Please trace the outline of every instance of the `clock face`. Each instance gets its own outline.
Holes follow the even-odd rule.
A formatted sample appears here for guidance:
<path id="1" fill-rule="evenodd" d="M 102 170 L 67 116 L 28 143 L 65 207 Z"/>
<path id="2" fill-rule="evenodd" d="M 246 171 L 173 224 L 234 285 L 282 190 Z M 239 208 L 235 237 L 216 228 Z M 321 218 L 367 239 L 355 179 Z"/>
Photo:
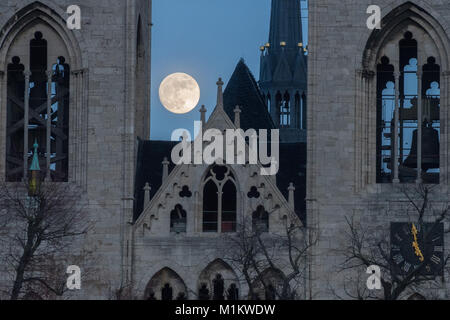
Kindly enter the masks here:
<path id="1" fill-rule="evenodd" d="M 422 225 L 411 223 L 391 223 L 391 257 L 394 263 L 394 272 L 400 275 L 404 275 L 408 274 L 416 269 L 421 268 L 420 275 L 427 277 L 432 277 L 442 275 L 443 271 L 444 257 L 444 227 L 443 223 L 436 225 L 433 223 L 422 223 Z"/>

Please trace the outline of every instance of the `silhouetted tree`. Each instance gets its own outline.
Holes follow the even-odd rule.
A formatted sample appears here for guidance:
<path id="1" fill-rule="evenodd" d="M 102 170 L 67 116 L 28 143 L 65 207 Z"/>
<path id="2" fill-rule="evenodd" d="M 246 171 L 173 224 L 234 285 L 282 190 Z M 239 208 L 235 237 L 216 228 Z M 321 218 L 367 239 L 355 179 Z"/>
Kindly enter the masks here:
<path id="1" fill-rule="evenodd" d="M 298 299 L 297 289 L 305 284 L 307 274 L 306 269 L 306 261 L 312 246 L 316 241 L 314 229 L 305 227 L 297 216 L 283 218 L 281 231 L 271 232 L 266 228 L 255 228 L 252 219 L 245 219 L 243 223 L 238 226 L 238 230 L 234 235 L 225 235 L 225 247 L 224 254 L 225 260 L 236 269 L 240 271 L 249 289 L 249 299 L 258 300 L 270 289 L 274 298 L 282 300 L 291 300 Z M 273 286 L 265 271 L 270 270 L 278 271 L 277 286 Z"/>
<path id="2" fill-rule="evenodd" d="M 80 191 L 70 184 L 45 182 L 30 178 L 30 182 L 18 183 L 3 183 L 0 187 L 0 224 L 5 226 L 0 235 L 1 246 L 0 255 L 7 270 L 11 270 L 12 285 L 5 284 L 3 291 L 9 295 L 10 299 L 15 300 L 29 296 L 30 291 L 43 297 L 58 296 L 65 294 L 67 277 L 66 270 L 69 265 L 81 263 L 88 253 L 83 251 L 71 252 L 72 246 L 79 236 L 83 235 L 88 231 L 88 226 L 80 200 Z"/>

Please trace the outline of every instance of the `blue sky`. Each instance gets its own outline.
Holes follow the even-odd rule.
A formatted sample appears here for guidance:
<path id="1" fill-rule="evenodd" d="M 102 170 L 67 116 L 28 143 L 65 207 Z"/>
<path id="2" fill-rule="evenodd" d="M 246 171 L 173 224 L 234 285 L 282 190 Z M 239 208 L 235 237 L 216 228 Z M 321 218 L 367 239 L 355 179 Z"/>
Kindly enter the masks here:
<path id="1" fill-rule="evenodd" d="M 153 0 L 152 63 L 151 122 L 151 140 L 170 140 L 172 131 L 178 128 L 184 128 L 193 131 L 194 121 L 200 118 L 199 108 L 204 103 L 210 115 L 215 106 L 216 92 L 216 84 L 218 77 L 222 77 L 226 85 L 240 58 L 244 58 L 257 80 L 259 76 L 259 47 L 268 41 L 271 0 Z M 181 72 L 188 73 L 196 79 L 200 86 L 201 96 L 199 105 L 190 113 L 182 115 L 176 115 L 169 112 L 161 105 L 158 95 L 158 89 L 161 82 L 166 76 L 175 72 Z"/>

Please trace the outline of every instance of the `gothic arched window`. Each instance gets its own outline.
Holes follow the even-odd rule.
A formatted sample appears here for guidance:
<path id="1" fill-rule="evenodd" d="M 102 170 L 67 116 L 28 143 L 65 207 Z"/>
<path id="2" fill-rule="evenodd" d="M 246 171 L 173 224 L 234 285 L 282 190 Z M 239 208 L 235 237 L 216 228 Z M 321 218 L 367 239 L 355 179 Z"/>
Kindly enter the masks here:
<path id="1" fill-rule="evenodd" d="M 217 259 L 209 264 L 205 269 L 203 269 L 199 276 L 198 283 L 198 300 L 235 300 L 239 299 L 239 281 L 237 275 L 229 265 L 221 259 Z"/>
<path id="2" fill-rule="evenodd" d="M 291 123 L 291 113 L 290 96 L 288 92 L 286 92 L 283 97 L 280 108 L 280 126 L 283 127 L 290 127 Z"/>
<path id="3" fill-rule="evenodd" d="M 237 212 L 237 192 L 235 179 L 230 169 L 225 166 L 215 166 L 210 168 L 204 182 L 203 193 L 203 232 L 224 232 L 224 233 L 236 231 Z"/>
<path id="4" fill-rule="evenodd" d="M 440 66 L 436 64 L 435 56 L 424 57 L 423 43 L 418 43 L 412 32 L 406 31 L 396 45 L 396 54 L 391 49 L 390 53 L 394 57 L 385 55 L 381 57 L 377 66 L 377 183 L 394 182 L 408 182 L 423 181 L 427 183 L 439 183 L 440 163 L 439 159 L 440 127 Z"/>
<path id="5" fill-rule="evenodd" d="M 10 182 L 20 181 L 27 178 L 32 152 L 32 147 L 35 142 L 39 144 L 38 154 L 41 164 L 41 177 L 58 182 L 68 181 L 69 136 L 69 108 L 70 68 L 64 56 L 68 54 L 60 39 L 47 27 L 43 27 L 43 30 L 27 30 L 11 44 L 10 51 L 15 52 L 15 56 L 8 58 L 9 62 L 7 70 L 7 115 L 6 138 L 6 180 Z M 28 50 L 23 50 L 26 46 Z"/>
<path id="6" fill-rule="evenodd" d="M 187 296 L 187 288 L 183 280 L 176 272 L 171 269 L 166 267 L 161 270 L 154 275 L 149 282 L 146 287 L 144 299 L 149 300 L 164 300 L 168 301 L 173 300 L 186 300 Z"/>

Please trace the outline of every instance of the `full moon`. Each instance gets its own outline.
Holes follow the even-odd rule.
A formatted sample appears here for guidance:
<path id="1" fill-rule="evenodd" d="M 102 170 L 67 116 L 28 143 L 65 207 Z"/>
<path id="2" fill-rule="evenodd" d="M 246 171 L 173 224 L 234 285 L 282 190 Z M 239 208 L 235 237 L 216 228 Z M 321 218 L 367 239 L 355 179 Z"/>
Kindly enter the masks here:
<path id="1" fill-rule="evenodd" d="M 173 73 L 166 77 L 161 83 L 159 90 L 159 95 L 162 105 L 169 111 L 176 114 L 184 114 L 189 112 L 197 106 L 200 98 L 200 89 L 198 84 L 194 78 L 185 73 Z"/>

